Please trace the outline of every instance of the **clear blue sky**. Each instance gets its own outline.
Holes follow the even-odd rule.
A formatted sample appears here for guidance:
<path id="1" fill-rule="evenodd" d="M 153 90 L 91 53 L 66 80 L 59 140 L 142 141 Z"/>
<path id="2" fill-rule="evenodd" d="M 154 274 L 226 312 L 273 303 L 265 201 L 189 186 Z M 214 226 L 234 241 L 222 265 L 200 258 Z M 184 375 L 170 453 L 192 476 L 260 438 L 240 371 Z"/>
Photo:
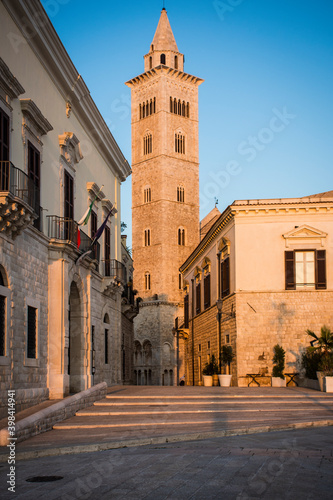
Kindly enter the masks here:
<path id="1" fill-rule="evenodd" d="M 166 0 L 165 4 L 179 50 L 186 56 L 185 71 L 206 80 L 199 88 L 200 176 L 201 218 L 214 207 L 214 197 L 219 199 L 218 207 L 221 211 L 236 199 L 298 197 L 333 189 L 333 4 L 330 0 L 230 0 L 212 1 Z M 127 159 L 131 161 L 130 91 L 123 82 L 142 73 L 144 68 L 143 55 L 148 53 L 158 22 L 164 0 L 118 1 L 101 0 L 94 2 L 83 0 L 42 0 L 44 5 L 66 49 L 89 88 L 92 96 Z M 129 237 L 131 230 L 131 177 L 122 186 L 122 220 L 127 223 Z"/>

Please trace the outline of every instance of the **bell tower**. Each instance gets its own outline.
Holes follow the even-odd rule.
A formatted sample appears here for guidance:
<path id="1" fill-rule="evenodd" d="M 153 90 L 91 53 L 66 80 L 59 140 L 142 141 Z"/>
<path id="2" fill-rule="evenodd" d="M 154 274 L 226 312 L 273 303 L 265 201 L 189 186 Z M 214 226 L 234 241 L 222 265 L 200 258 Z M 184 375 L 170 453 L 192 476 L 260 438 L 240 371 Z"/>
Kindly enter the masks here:
<path id="1" fill-rule="evenodd" d="M 184 72 L 184 55 L 179 52 L 165 8 L 163 10 L 149 52 L 144 57 L 144 73 L 126 82 L 131 89 L 132 115 L 132 218 L 133 236 L 134 286 L 143 300 L 140 305 L 140 313 L 134 320 L 135 338 L 135 375 L 137 384 L 176 385 L 176 358 L 175 343 L 172 331 L 175 318 L 183 316 L 183 285 L 178 269 L 199 242 L 199 162 L 198 139 L 198 87 L 204 80 Z"/>

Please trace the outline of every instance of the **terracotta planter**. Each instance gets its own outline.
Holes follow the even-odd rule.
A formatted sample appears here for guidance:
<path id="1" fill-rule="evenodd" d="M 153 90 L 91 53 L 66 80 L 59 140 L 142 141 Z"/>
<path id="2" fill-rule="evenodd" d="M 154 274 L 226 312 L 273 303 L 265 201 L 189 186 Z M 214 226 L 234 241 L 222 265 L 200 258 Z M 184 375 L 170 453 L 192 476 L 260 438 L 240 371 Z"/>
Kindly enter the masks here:
<path id="1" fill-rule="evenodd" d="M 213 384 L 213 377 L 208 375 L 203 375 L 203 385 L 207 387 L 211 387 Z"/>
<path id="2" fill-rule="evenodd" d="M 222 374 L 224 375 L 219 374 L 221 375 L 218 375 L 219 382 L 221 387 L 230 387 L 231 383 L 231 381 L 232 375 L 228 375 Z"/>
<path id="3" fill-rule="evenodd" d="M 325 377 L 324 378 L 324 388 L 325 392 L 333 393 L 333 376 L 327 376 Z"/>
<path id="4" fill-rule="evenodd" d="M 286 387 L 286 380 L 285 378 L 283 379 L 279 377 L 272 377 L 272 387 Z"/>

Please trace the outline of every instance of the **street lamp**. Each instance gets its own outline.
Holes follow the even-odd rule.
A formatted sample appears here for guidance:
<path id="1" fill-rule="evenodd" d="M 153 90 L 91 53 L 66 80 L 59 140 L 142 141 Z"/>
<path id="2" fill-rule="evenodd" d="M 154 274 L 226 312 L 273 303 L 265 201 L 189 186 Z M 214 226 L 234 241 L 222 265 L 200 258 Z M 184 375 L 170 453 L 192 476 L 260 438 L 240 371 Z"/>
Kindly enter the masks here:
<path id="1" fill-rule="evenodd" d="M 221 322 L 222 310 L 222 306 L 223 302 L 221 298 L 219 298 L 218 300 L 217 298 L 216 304 L 218 312 L 218 316 L 219 332 L 219 372 L 221 375 Z"/>

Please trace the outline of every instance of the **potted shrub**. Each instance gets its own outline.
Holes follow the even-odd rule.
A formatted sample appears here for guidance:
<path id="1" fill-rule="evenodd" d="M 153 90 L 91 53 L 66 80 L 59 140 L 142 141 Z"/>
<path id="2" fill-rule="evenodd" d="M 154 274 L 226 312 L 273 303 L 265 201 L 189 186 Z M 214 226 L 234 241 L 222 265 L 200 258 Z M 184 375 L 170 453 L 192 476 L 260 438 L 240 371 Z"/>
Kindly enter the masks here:
<path id="1" fill-rule="evenodd" d="M 272 387 L 286 387 L 286 380 L 283 373 L 285 366 L 285 352 L 283 348 L 278 344 L 273 347 L 274 353 L 273 359 L 272 382 Z"/>
<path id="2" fill-rule="evenodd" d="M 217 374 L 218 372 L 218 366 L 216 362 L 215 357 L 213 354 L 209 363 L 207 362 L 203 370 L 203 382 L 204 386 L 212 386 L 213 384 L 213 375 Z"/>
<path id="3" fill-rule="evenodd" d="M 331 362 L 333 347 L 333 335 L 331 331 L 328 327 L 324 325 L 321 328 L 320 336 L 318 336 L 312 331 L 308 329 L 306 331 L 309 336 L 314 339 L 310 342 L 311 346 L 308 348 L 308 352 L 313 353 L 319 353 L 321 358 L 317 372 L 317 376 L 319 383 L 321 391 L 325 391 L 326 383 L 325 378 L 330 377 L 333 371 L 332 360 Z M 328 379 L 328 384 L 330 387 L 330 382 Z"/>
<path id="4" fill-rule="evenodd" d="M 231 380 L 232 376 L 230 373 L 230 364 L 235 356 L 234 352 L 233 354 L 232 346 L 228 345 L 223 345 L 221 351 L 220 355 L 221 357 L 221 363 L 225 368 L 226 373 L 224 374 L 220 374 L 218 375 L 220 386 L 225 387 L 229 387 L 231 384 Z"/>
<path id="5" fill-rule="evenodd" d="M 319 370 L 322 372 L 323 378 L 323 391 L 326 392 L 333 392 L 333 355 L 332 353 L 328 353 L 323 355 L 319 366 Z"/>

